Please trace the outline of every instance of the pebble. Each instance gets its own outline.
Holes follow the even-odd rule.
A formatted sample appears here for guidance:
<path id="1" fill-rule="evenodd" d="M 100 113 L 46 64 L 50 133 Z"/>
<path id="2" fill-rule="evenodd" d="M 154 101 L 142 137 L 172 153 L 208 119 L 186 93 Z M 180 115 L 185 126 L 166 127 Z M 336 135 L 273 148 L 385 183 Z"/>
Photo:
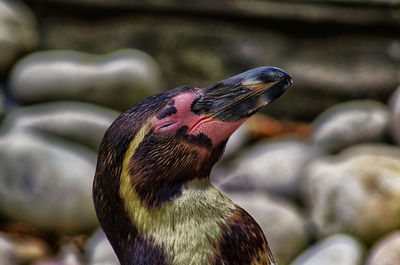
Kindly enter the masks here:
<path id="1" fill-rule="evenodd" d="M 216 170 L 213 176 L 213 182 L 218 186 L 225 190 L 256 190 L 267 191 L 293 197 L 298 196 L 298 179 L 301 171 L 305 164 L 317 155 L 319 152 L 306 142 L 295 138 L 282 138 L 284 139 L 271 140 L 261 143 L 241 153 L 237 160 L 232 163 L 234 166 L 224 170 Z"/>
<path id="2" fill-rule="evenodd" d="M 367 259 L 366 265 L 400 265 L 400 230 L 396 230 L 378 241 L 378 242 L 374 244 Z"/>
<path id="3" fill-rule="evenodd" d="M 317 145 L 328 152 L 336 152 L 356 143 L 379 141 L 383 140 L 385 135 L 388 130 L 390 121 L 390 114 L 388 108 L 381 103 L 373 100 L 355 100 L 336 105 L 328 109 L 318 116 L 313 125 L 312 140 Z"/>
<path id="4" fill-rule="evenodd" d="M 286 264 L 301 252 L 308 245 L 308 236 L 306 230 L 306 225 L 303 217 L 295 206 L 287 200 L 275 198 L 260 192 L 254 192 L 240 193 L 237 192 L 233 193 L 227 193 L 227 196 L 244 209 L 255 219 L 262 229 L 267 238 L 269 244 L 279 264 Z"/>
<path id="5" fill-rule="evenodd" d="M 11 240 L 14 246 L 15 250 L 19 263 L 24 264 L 31 264 L 36 261 L 41 260 L 47 257 L 50 253 L 50 249 L 46 242 L 41 239 L 30 236 L 12 236 Z"/>
<path id="6" fill-rule="evenodd" d="M 70 243 L 69 243 L 65 245 L 63 245 L 61 250 L 57 257 L 51 258 L 35 263 L 34 265 L 85 265 L 81 262 L 80 257 L 80 253 L 76 246 Z"/>
<path id="7" fill-rule="evenodd" d="M 319 236 L 326 236 L 334 233 L 347 232 L 352 234 L 369 243 L 373 242 L 386 233 L 400 226 L 399 214 L 400 210 L 400 148 L 382 144 L 365 144 L 351 147 L 334 156 L 328 156 L 317 159 L 309 164 L 304 171 L 304 176 L 301 181 L 304 200 L 310 212 L 311 220 L 315 227 Z"/>
<path id="8" fill-rule="evenodd" d="M 4 234 L 0 232 L 0 265 L 18 265 L 16 252 L 12 243 L 8 237 Z"/>
<path id="9" fill-rule="evenodd" d="M 88 243 L 85 255 L 89 265 L 118 265 L 120 264 L 116 255 L 111 246 L 104 233 L 101 229 L 98 229 L 92 237 Z"/>
<path id="10" fill-rule="evenodd" d="M 36 27 L 36 20 L 30 10 L 19 0 L 14 0 L 12 1 L 0 1 L 0 74 L 4 74 L 10 69 L 12 65 L 22 53 L 33 50 L 37 46 L 39 39 L 38 33 Z"/>
<path id="11" fill-rule="evenodd" d="M 361 265 L 363 257 L 363 248 L 357 240 L 350 236 L 342 234 L 338 234 L 329 237 L 317 243 L 305 251 L 289 265 Z"/>
<path id="12" fill-rule="evenodd" d="M 157 63 L 148 55 L 138 50 L 127 49 L 117 51 L 104 55 L 94 55 L 81 52 L 60 50 L 36 52 L 22 59 L 11 72 L 11 92 L 17 101 L 26 104 L 57 100 L 75 100 L 89 102 L 121 110 L 125 110 L 144 98 L 160 91 L 161 87 L 160 72 Z"/>
<path id="13" fill-rule="evenodd" d="M 75 233 L 95 227 L 98 223 L 95 214 L 91 196 L 91 190 L 96 160 L 96 153 L 85 147 L 34 133 L 18 131 L 13 131 L 0 137 L 0 212 L 10 219 L 29 223 L 37 228 L 62 234 L 69 233 Z"/>
<path id="14" fill-rule="evenodd" d="M 77 102 L 56 102 L 54 103 L 40 104 L 32 106 L 18 108 L 8 114 L 3 123 L 2 130 L 6 131 L 17 130 L 34 130 L 53 135 L 70 140 L 75 141 L 81 144 L 86 145 L 97 151 L 103 136 L 106 130 L 119 114 L 117 111 L 90 104 Z"/>
<path id="15" fill-rule="evenodd" d="M 227 144 L 225 149 L 223 158 L 227 158 L 230 157 L 240 151 L 243 146 L 244 146 L 248 139 L 248 131 L 247 124 L 246 122 L 240 126 L 230 137 Z"/>

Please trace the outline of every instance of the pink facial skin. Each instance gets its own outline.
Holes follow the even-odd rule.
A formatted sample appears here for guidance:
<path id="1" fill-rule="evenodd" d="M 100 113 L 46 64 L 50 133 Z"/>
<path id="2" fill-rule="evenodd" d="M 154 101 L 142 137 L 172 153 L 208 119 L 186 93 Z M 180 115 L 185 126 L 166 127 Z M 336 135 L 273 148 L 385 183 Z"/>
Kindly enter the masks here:
<path id="1" fill-rule="evenodd" d="M 173 133 L 183 126 L 188 126 L 189 129 L 187 133 L 193 135 L 198 135 L 202 133 L 211 139 L 213 146 L 217 146 L 221 142 L 229 137 L 246 119 L 235 122 L 226 122 L 203 115 L 197 115 L 191 111 L 191 106 L 196 97 L 195 92 L 187 92 L 182 94 L 178 95 L 173 98 L 174 102 L 173 106 L 168 105 L 163 108 L 165 109 L 175 107 L 176 109 L 176 113 L 162 118 L 160 119 L 155 116 L 152 121 L 153 127 L 155 133 Z"/>

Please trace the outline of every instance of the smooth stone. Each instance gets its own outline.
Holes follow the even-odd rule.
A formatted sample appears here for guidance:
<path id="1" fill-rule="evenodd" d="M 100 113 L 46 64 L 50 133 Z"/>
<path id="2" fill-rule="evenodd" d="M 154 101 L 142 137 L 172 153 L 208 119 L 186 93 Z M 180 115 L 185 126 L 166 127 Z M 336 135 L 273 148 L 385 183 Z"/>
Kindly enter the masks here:
<path id="1" fill-rule="evenodd" d="M 400 229 L 387 235 L 372 246 L 371 250 L 366 262 L 366 265 L 400 265 Z"/>
<path id="2" fill-rule="evenodd" d="M 400 85 L 393 94 L 390 100 L 389 105 L 390 105 L 391 117 L 390 126 L 391 134 L 396 143 L 400 145 Z"/>
<path id="3" fill-rule="evenodd" d="M 11 240 L 14 246 L 17 258 L 20 264 L 31 264 L 36 261 L 41 260 L 47 257 L 50 253 L 50 249 L 46 242 L 41 239 L 30 236 L 14 236 Z"/>
<path id="4" fill-rule="evenodd" d="M 265 141 L 254 146 L 246 151 L 243 151 L 237 159 L 232 162 L 233 167 L 223 170 L 215 171 L 213 177 L 213 182 L 218 186 L 225 190 L 256 190 L 267 191 L 293 197 L 297 197 L 298 193 L 298 178 L 303 167 L 313 158 L 318 154 L 318 151 L 306 142 L 296 138 L 285 138 L 281 139 Z"/>
<path id="5" fill-rule="evenodd" d="M 18 265 L 17 257 L 16 252 L 14 246 L 11 241 L 5 234 L 1 233 L 0 234 L 0 265 Z"/>
<path id="6" fill-rule="evenodd" d="M 2 126 L 2 130 L 6 131 L 17 130 L 34 130 L 72 140 L 84 145 L 86 145 L 97 151 L 104 134 L 107 129 L 119 114 L 117 111 L 90 104 L 77 102 L 57 102 L 18 108 L 11 112 L 7 115 Z"/>
<path id="7" fill-rule="evenodd" d="M 0 137 L 0 212 L 11 219 L 28 223 L 40 229 L 51 231 L 62 234 L 73 234 L 95 227 L 98 223 L 94 210 L 91 195 L 91 191 L 96 161 L 96 153 L 84 147 L 37 134 L 19 131 L 13 131 Z"/>
<path id="8" fill-rule="evenodd" d="M 19 0 L 15 0 L 11 1 L 0 1 L 0 75 L 8 71 L 17 58 L 23 53 L 32 50 L 37 46 L 39 39 L 38 33 L 36 27 L 36 20 L 30 10 Z"/>
<path id="9" fill-rule="evenodd" d="M 118 265 L 120 264 L 117 257 L 105 235 L 102 229 L 98 229 L 95 233 L 91 238 L 88 243 L 85 255 L 89 265 Z"/>
<path id="10" fill-rule="evenodd" d="M 57 256 L 57 257 L 47 259 L 43 261 L 40 261 L 36 263 L 33 264 L 36 265 L 84 265 L 80 260 L 80 253 L 76 246 L 70 243 L 69 243 L 65 245 L 64 245 Z"/>
<path id="11" fill-rule="evenodd" d="M 248 140 L 248 130 L 246 122 L 243 124 L 230 136 L 226 146 L 225 149 L 223 158 L 231 157 L 233 155 L 237 153 L 238 153 Z"/>
<path id="12" fill-rule="evenodd" d="M 121 110 L 125 110 L 144 98 L 160 91 L 161 85 L 159 68 L 156 62 L 148 55 L 138 50 L 124 49 L 104 55 L 94 55 L 83 52 L 60 50 L 37 52 L 22 59 L 11 72 L 11 93 L 19 102 L 27 104 L 38 102 L 58 100 L 73 100 L 84 101 L 106 106 Z"/>
<path id="13" fill-rule="evenodd" d="M 265 235 L 279 265 L 280 264 L 286 264 L 301 252 L 308 245 L 308 237 L 306 229 L 306 225 L 303 217 L 295 206 L 287 200 L 270 197 L 263 193 L 259 192 L 252 192 L 242 193 L 236 192 L 234 193 L 227 193 L 228 197 L 248 212 L 253 217 L 263 230 Z"/>
<path id="14" fill-rule="evenodd" d="M 378 144 L 363 144 L 346 149 L 337 155 L 322 157 L 311 162 L 304 171 L 301 181 L 303 198 L 310 212 L 310 217 L 318 235 L 323 236 L 335 233 L 348 232 L 369 243 L 373 242 L 386 233 L 400 226 L 399 214 L 400 210 L 400 147 Z"/>
<path id="15" fill-rule="evenodd" d="M 306 250 L 298 257 L 290 264 L 292 265 L 358 265 L 362 264 L 364 250 L 360 243 L 352 237 L 347 235 L 338 234 L 329 237 L 323 240 L 318 242 Z"/>
<path id="16" fill-rule="evenodd" d="M 314 143 L 323 149 L 329 152 L 336 152 L 357 143 L 368 142 L 377 142 L 383 140 L 389 127 L 390 119 L 390 114 L 387 107 L 382 103 L 372 100 L 355 100 L 336 105 L 328 109 L 318 116 L 313 125 L 312 139 Z"/>

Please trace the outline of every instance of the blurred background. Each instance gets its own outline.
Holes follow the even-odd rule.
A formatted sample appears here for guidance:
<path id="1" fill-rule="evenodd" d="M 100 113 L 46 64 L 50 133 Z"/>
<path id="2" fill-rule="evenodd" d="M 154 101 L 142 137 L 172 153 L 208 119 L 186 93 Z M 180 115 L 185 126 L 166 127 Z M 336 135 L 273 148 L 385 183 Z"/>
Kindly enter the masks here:
<path id="1" fill-rule="evenodd" d="M 400 84 L 400 0 L 252 0 L 189 1 L 83 0 L 0 0 L 0 265 L 113 265 L 118 263 L 98 225 L 92 205 L 91 188 L 99 143 L 106 129 L 119 113 L 145 97 L 183 84 L 201 87 L 255 67 L 267 65 L 283 68 L 294 78 L 294 86 L 277 101 L 243 125 L 231 138 L 224 157 L 213 172 L 213 183 L 254 216 L 264 231 L 280 265 L 399 265 L 400 260 L 400 90 L 396 91 Z"/>

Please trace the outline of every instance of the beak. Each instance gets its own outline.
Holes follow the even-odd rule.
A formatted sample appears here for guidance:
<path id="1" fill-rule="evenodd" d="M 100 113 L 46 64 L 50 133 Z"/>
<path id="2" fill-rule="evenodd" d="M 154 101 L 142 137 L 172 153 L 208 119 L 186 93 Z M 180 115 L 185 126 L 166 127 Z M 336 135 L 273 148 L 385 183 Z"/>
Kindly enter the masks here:
<path id="1" fill-rule="evenodd" d="M 197 91 L 198 95 L 191 107 L 192 111 L 199 115 L 228 122 L 235 122 L 249 117 L 258 111 L 259 109 L 275 100 L 285 92 L 293 83 L 291 77 L 281 69 L 273 67 L 259 67 L 234 76 L 201 89 Z"/>

